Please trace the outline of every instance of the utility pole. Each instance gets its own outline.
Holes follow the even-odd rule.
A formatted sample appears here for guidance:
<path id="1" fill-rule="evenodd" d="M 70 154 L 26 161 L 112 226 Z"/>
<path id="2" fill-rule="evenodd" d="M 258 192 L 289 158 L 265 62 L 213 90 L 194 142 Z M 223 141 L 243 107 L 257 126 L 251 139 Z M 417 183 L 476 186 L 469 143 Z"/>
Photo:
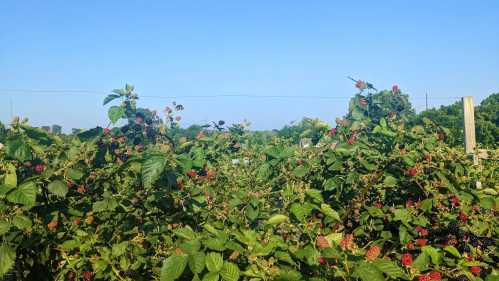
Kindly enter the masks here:
<path id="1" fill-rule="evenodd" d="M 428 110 L 428 94 L 426 91 L 425 98 L 426 110 Z"/>
<path id="2" fill-rule="evenodd" d="M 462 98 L 463 104 L 464 117 L 465 149 L 465 153 L 473 155 L 473 160 L 475 165 L 479 163 L 475 153 L 476 144 L 475 131 L 474 109 L 473 100 L 472 96 L 466 96 Z"/>

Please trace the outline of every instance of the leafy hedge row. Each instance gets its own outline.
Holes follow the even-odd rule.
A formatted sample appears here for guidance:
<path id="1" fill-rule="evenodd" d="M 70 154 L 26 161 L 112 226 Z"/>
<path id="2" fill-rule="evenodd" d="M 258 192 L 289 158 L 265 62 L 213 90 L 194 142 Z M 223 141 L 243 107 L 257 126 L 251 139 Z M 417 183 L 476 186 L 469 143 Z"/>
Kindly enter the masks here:
<path id="1" fill-rule="evenodd" d="M 239 130 L 201 132 L 194 140 L 182 139 L 174 146 L 169 141 L 135 145 L 120 135 L 120 131 L 97 128 L 70 139 L 48 134 L 18 120 L 0 134 L 0 276 L 13 271 L 23 280 L 498 280 L 497 225 L 498 151 L 491 151 L 491 159 L 474 166 L 460 148 L 452 148 L 443 142 L 437 126 L 427 119 L 423 126 L 408 127 L 403 123 L 405 111 L 410 105 L 398 89 L 373 94 L 362 91 L 351 100 L 349 118 L 337 120 L 339 125 L 318 138 L 317 144 L 306 148 L 293 144 L 293 139 L 277 136 L 268 142 L 255 141 L 255 135 Z M 127 119 L 134 115 L 135 105 L 121 103 L 128 110 Z M 117 94 L 133 96 L 133 88 Z M 125 116 L 126 109 L 113 120 Z"/>

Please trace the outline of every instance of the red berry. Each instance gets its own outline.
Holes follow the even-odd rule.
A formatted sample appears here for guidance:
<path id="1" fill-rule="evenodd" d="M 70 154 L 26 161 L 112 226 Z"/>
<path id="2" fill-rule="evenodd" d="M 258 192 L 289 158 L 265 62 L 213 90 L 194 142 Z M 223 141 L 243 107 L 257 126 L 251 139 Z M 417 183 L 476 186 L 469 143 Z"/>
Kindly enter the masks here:
<path id="1" fill-rule="evenodd" d="M 413 203 L 412 199 L 408 199 L 406 202 L 406 208 L 410 208 L 414 206 L 414 201 Z"/>
<path id="2" fill-rule="evenodd" d="M 452 205 L 456 206 L 460 206 L 460 201 L 459 197 L 455 196 L 454 196 L 450 199 L 452 204 Z"/>
<path id="3" fill-rule="evenodd" d="M 468 219 L 468 217 L 466 213 L 462 212 L 460 212 L 458 218 L 459 216 L 459 220 L 463 222 L 466 222 Z"/>
<path id="4" fill-rule="evenodd" d="M 41 164 L 37 164 L 35 167 L 35 172 L 41 174 L 44 170 L 44 166 Z"/>
<path id="5" fill-rule="evenodd" d="M 413 261 L 412 255 L 408 253 L 406 253 L 402 255 L 401 259 L 401 263 L 405 266 L 407 266 L 407 267 L 412 265 Z"/>
<path id="6" fill-rule="evenodd" d="M 327 240 L 325 236 L 319 235 L 316 239 L 316 244 L 319 249 L 325 249 L 331 247 L 328 240 Z"/>
<path id="7" fill-rule="evenodd" d="M 409 176 L 414 177 L 416 176 L 418 171 L 417 170 L 415 167 L 413 167 L 409 169 L 408 170 L 407 172 Z"/>
<path id="8" fill-rule="evenodd" d="M 392 93 L 393 93 L 395 94 L 400 92 L 400 90 L 399 86 L 395 84 L 395 85 L 392 86 Z"/>
<path id="9" fill-rule="evenodd" d="M 426 245 L 427 243 L 427 239 L 416 239 L 416 244 L 420 247 L 422 247 Z"/>
<path id="10" fill-rule="evenodd" d="M 58 221 L 57 220 L 53 220 L 47 224 L 47 228 L 51 231 L 55 229 L 55 227 L 56 229 L 58 225 Z"/>
<path id="11" fill-rule="evenodd" d="M 360 99 L 359 97 L 359 104 L 363 106 L 367 105 L 367 103 L 368 103 L 366 99 L 361 97 Z"/>
<path id="12" fill-rule="evenodd" d="M 418 277 L 418 281 L 430 281 L 431 279 L 429 275 L 422 275 Z"/>
<path id="13" fill-rule="evenodd" d="M 411 241 L 407 243 L 406 246 L 408 249 L 414 249 L 414 243 Z"/>
<path id="14" fill-rule="evenodd" d="M 110 129 L 108 128 L 104 128 L 103 133 L 104 135 L 108 135 L 110 133 Z"/>
<path id="15" fill-rule="evenodd" d="M 374 260 L 380 255 L 381 251 L 380 247 L 378 246 L 374 246 L 370 247 L 368 251 L 367 251 L 365 256 L 368 261 L 372 261 Z"/>
<path id="16" fill-rule="evenodd" d="M 322 257 L 319 257 L 318 260 L 319 264 L 324 265 L 328 262 L 327 261 L 326 258 Z"/>
<path id="17" fill-rule="evenodd" d="M 351 145 L 353 145 L 355 142 L 355 136 L 351 136 L 348 140 L 348 144 Z"/>
<path id="18" fill-rule="evenodd" d="M 470 271 L 475 275 L 479 275 L 481 271 L 481 268 L 477 266 L 472 266 L 471 268 L 470 266 Z"/>
<path id="19" fill-rule="evenodd" d="M 81 223 L 81 219 L 80 218 L 76 218 L 73 222 L 75 223 L 73 224 L 79 225 Z"/>
<path id="20" fill-rule="evenodd" d="M 92 280 L 93 276 L 93 273 L 89 271 L 84 271 L 86 272 L 82 272 L 84 273 L 82 274 L 85 281 L 89 281 Z"/>
<path id="21" fill-rule="evenodd" d="M 429 161 L 431 160 L 431 156 L 429 154 L 425 154 L 424 156 L 424 160 Z"/>
<path id="22" fill-rule="evenodd" d="M 331 128 L 329 132 L 329 134 L 334 136 L 337 132 L 337 129 L 335 128 Z"/>
<path id="23" fill-rule="evenodd" d="M 439 272 L 433 271 L 429 273 L 429 276 L 431 280 L 441 280 L 441 273 Z"/>
<path id="24" fill-rule="evenodd" d="M 347 250 L 351 249 L 353 246 L 353 242 L 354 238 L 353 234 L 346 234 L 345 236 L 340 243 L 340 247 L 344 250 L 346 249 Z"/>
<path id="25" fill-rule="evenodd" d="M 187 176 L 192 178 L 196 176 L 197 176 L 197 172 L 195 170 L 191 170 L 186 173 Z"/>
<path id="26" fill-rule="evenodd" d="M 182 182 L 182 178 L 177 178 L 176 183 L 176 184 L 179 189 L 183 189 L 184 185 L 183 180 Z"/>
<path id="27" fill-rule="evenodd" d="M 421 208 L 422 205 L 420 204 L 422 204 L 420 200 L 418 200 L 415 205 L 417 209 L 418 207 L 418 209 Z"/>
<path id="28" fill-rule="evenodd" d="M 357 88 L 361 90 L 363 90 L 367 87 L 365 82 L 361 80 L 357 80 L 355 85 L 356 87 Z"/>
<path id="29" fill-rule="evenodd" d="M 416 232 L 417 232 L 422 236 L 424 237 L 428 235 L 428 231 L 427 229 L 420 226 L 418 226 L 415 228 Z"/>

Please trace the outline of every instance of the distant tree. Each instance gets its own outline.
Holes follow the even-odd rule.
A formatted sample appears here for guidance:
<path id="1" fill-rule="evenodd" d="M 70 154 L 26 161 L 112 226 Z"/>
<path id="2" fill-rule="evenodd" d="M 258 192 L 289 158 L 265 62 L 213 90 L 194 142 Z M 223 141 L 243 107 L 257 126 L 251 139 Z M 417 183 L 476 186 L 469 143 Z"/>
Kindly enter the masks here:
<path id="1" fill-rule="evenodd" d="M 299 143 L 301 139 L 306 138 L 310 138 L 313 144 L 316 144 L 325 133 L 330 129 L 330 125 L 318 119 L 312 118 L 303 118 L 299 123 L 284 126 L 283 128 L 277 131 L 278 136 L 287 138 L 292 139 L 293 143 Z"/>
<path id="2" fill-rule="evenodd" d="M 453 104 L 436 108 L 429 109 L 422 112 L 417 115 L 412 122 L 416 124 L 422 124 L 423 118 L 427 118 L 446 130 L 446 142 L 453 146 L 464 145 L 463 108 L 463 104 L 461 100 Z M 482 101 L 479 105 L 475 107 L 475 124 L 477 143 L 488 147 L 496 146 L 499 141 L 499 93 L 491 95 Z"/>
<path id="3" fill-rule="evenodd" d="M 477 132 L 477 141 L 482 144 L 488 146 L 493 146 L 497 147 L 499 140 L 499 93 L 495 93 L 484 99 L 476 109 L 476 113 L 475 115 L 477 127 L 476 134 Z"/>

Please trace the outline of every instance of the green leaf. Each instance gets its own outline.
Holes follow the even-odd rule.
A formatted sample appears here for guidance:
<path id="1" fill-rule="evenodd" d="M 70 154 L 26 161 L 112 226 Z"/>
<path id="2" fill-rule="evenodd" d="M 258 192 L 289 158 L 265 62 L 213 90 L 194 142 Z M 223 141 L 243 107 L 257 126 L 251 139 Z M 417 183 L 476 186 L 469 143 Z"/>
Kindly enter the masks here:
<path id="1" fill-rule="evenodd" d="M 159 178 L 163 172 L 167 163 L 167 159 L 165 155 L 157 154 L 150 154 L 143 156 L 145 157 L 142 164 L 142 181 L 145 188 L 150 188 Z"/>
<path id="2" fill-rule="evenodd" d="M 430 261 L 429 256 L 425 253 L 423 252 L 415 259 L 412 265 L 412 268 L 418 269 L 419 271 L 423 271 L 427 269 Z"/>
<path id="3" fill-rule="evenodd" d="M 206 239 L 203 243 L 207 248 L 212 250 L 219 251 L 223 251 L 226 249 L 225 244 L 226 241 L 224 239 L 209 237 L 211 238 Z"/>
<path id="4" fill-rule="evenodd" d="M 20 139 L 13 139 L 15 140 L 11 140 L 7 141 L 6 146 L 6 155 L 10 157 L 11 158 L 18 160 L 22 162 L 33 159 L 32 158 L 32 156 L 31 147 L 26 143 Z"/>
<path id="5" fill-rule="evenodd" d="M 382 209 L 375 207 L 367 207 L 367 210 L 369 214 L 373 217 L 382 218 L 384 218 L 384 214 L 382 210 Z"/>
<path id="6" fill-rule="evenodd" d="M 202 272 L 205 266 L 205 254 L 202 252 L 197 252 L 190 255 L 189 256 L 188 261 L 189 267 L 192 272 L 196 274 L 198 274 Z"/>
<path id="7" fill-rule="evenodd" d="M 174 234 L 178 236 L 188 240 L 192 240 L 196 238 L 196 235 L 194 231 L 188 226 L 180 228 L 173 230 Z"/>
<path id="8" fill-rule="evenodd" d="M 224 264 L 220 273 L 221 276 L 224 281 L 238 281 L 240 276 L 240 271 L 237 265 L 233 263 L 228 262 L 224 263 Z"/>
<path id="9" fill-rule="evenodd" d="M 116 94 L 110 94 L 107 96 L 106 97 L 103 102 L 103 105 L 105 105 L 111 101 L 115 99 L 120 97 L 120 95 Z"/>
<path id="10" fill-rule="evenodd" d="M 22 215 L 18 215 L 13 218 L 12 223 L 14 225 L 18 228 L 22 230 L 24 230 L 32 227 L 32 222 L 30 218 L 26 216 Z"/>
<path id="11" fill-rule="evenodd" d="M 388 175 L 389 176 L 386 176 L 383 182 L 384 186 L 387 187 L 392 187 L 396 186 L 397 182 L 396 178 L 392 176 Z"/>
<path id="12" fill-rule="evenodd" d="M 259 217 L 259 213 L 258 209 L 253 208 L 251 205 L 248 205 L 245 209 L 245 215 L 252 221 Z"/>
<path id="13" fill-rule="evenodd" d="M 37 187 L 34 182 L 30 181 L 22 184 L 16 188 L 11 192 L 7 195 L 7 200 L 14 203 L 32 206 L 34 205 L 36 201 Z"/>
<path id="14" fill-rule="evenodd" d="M 218 281 L 220 276 L 217 272 L 209 272 L 207 273 L 203 276 L 203 277 L 202 281 Z"/>
<path id="15" fill-rule="evenodd" d="M 184 271 L 187 264 L 188 256 L 186 255 L 173 255 L 164 260 L 163 265 L 161 269 L 160 276 L 160 280 L 163 281 L 169 281 L 177 279 L 181 276 Z"/>
<path id="16" fill-rule="evenodd" d="M 126 93 L 125 89 L 113 89 L 112 92 L 119 95 L 125 95 Z"/>
<path id="17" fill-rule="evenodd" d="M 79 139 L 82 141 L 86 141 L 94 138 L 101 135 L 103 130 L 101 127 L 97 127 L 87 130 L 86 130 L 77 134 L 78 139 Z"/>
<path id="18" fill-rule="evenodd" d="M 399 237 L 400 243 L 405 245 L 407 243 L 411 240 L 411 237 L 407 229 L 404 225 L 400 225 L 399 228 Z"/>
<path id="19" fill-rule="evenodd" d="M 111 211 L 115 210 L 118 206 L 118 204 L 116 200 L 112 198 L 106 197 L 108 198 L 103 198 L 103 200 L 95 202 L 92 208 L 95 213 L 106 211 Z"/>
<path id="20" fill-rule="evenodd" d="M 306 216 L 310 215 L 310 214 L 313 209 L 313 205 L 311 204 L 306 204 L 308 203 L 303 204 L 297 203 L 293 203 L 290 208 L 290 212 L 295 216 L 298 221 L 302 221 L 303 222 Z"/>
<path id="21" fill-rule="evenodd" d="M 221 253 L 211 252 L 209 253 L 208 253 L 205 260 L 207 269 L 211 272 L 218 272 L 222 269 L 223 263 L 223 259 Z"/>
<path id="22" fill-rule="evenodd" d="M 339 232 L 340 233 L 331 233 L 326 236 L 326 238 L 328 241 L 330 245 L 339 245 L 341 241 L 343 238 L 343 233 Z"/>
<path id="23" fill-rule="evenodd" d="M 5 169 L 6 167 L 6 172 L 4 178 L 4 184 L 10 187 L 16 187 L 17 185 L 17 179 L 16 168 L 13 164 L 7 163 Z"/>
<path id="24" fill-rule="evenodd" d="M 458 250 L 453 246 L 446 246 L 445 248 L 444 246 L 444 251 L 445 251 L 456 257 L 460 258 L 461 256 Z"/>
<path id="25" fill-rule="evenodd" d="M 15 262 L 16 254 L 14 250 L 9 246 L 3 243 L 0 247 L 0 278 L 4 276 L 13 266 Z"/>
<path id="26" fill-rule="evenodd" d="M 67 170 L 67 176 L 74 180 L 80 180 L 83 176 L 83 172 L 79 169 L 71 168 Z"/>
<path id="27" fill-rule="evenodd" d="M 376 267 L 377 268 L 391 278 L 394 279 L 402 278 L 403 279 L 408 280 L 408 277 L 405 273 L 403 269 L 398 266 L 395 262 L 386 260 L 378 259 L 373 262 L 373 263 Z"/>
<path id="28" fill-rule="evenodd" d="M 124 115 L 125 111 L 124 107 L 120 106 L 113 106 L 109 108 L 108 112 L 108 116 L 111 122 L 112 123 L 114 124 L 115 123 Z"/>
<path id="29" fill-rule="evenodd" d="M 320 203 L 322 203 L 324 200 L 322 196 L 322 192 L 320 190 L 314 189 L 310 189 L 306 191 L 306 195 L 310 197 Z"/>
<path id="30" fill-rule="evenodd" d="M 126 253 L 127 251 L 128 246 L 128 242 L 126 241 L 120 243 L 112 245 L 112 255 L 116 257 L 118 257 Z"/>
<path id="31" fill-rule="evenodd" d="M 280 260 L 288 263 L 292 265 L 294 265 L 296 264 L 294 260 L 292 259 L 291 255 L 287 252 L 280 251 L 276 251 L 274 255 L 276 258 Z"/>
<path id="32" fill-rule="evenodd" d="M 276 225 L 288 220 L 288 217 L 284 215 L 280 214 L 276 214 L 267 220 L 266 224 Z"/>
<path id="33" fill-rule="evenodd" d="M 354 273 L 357 276 L 363 281 L 383 281 L 385 280 L 381 271 L 376 267 L 373 264 L 362 262 L 356 269 Z"/>
<path id="34" fill-rule="evenodd" d="M 189 254 L 193 254 L 197 252 L 198 252 L 201 247 L 201 243 L 199 239 L 194 239 L 196 240 L 189 240 L 185 241 L 180 244 L 180 248 L 186 253 Z"/>
<path id="35" fill-rule="evenodd" d="M 3 235 L 9 231 L 11 226 L 9 222 L 5 220 L 0 220 L 0 235 Z"/>
<path id="36" fill-rule="evenodd" d="M 438 249 L 434 248 L 430 246 L 424 246 L 422 249 L 423 253 L 424 253 L 430 257 L 433 264 L 438 265 L 440 264 L 440 259 L 441 255 Z"/>
<path id="37" fill-rule="evenodd" d="M 327 216 L 335 220 L 336 221 L 340 221 L 341 219 L 338 213 L 333 209 L 332 209 L 330 205 L 326 204 L 321 204 L 321 212 L 323 213 Z"/>
<path id="38" fill-rule="evenodd" d="M 400 221 L 405 224 L 409 224 L 408 223 L 410 220 L 410 215 L 407 209 L 396 209 L 394 213 L 394 218 L 392 218 L 396 221 Z"/>
<path id="39" fill-rule="evenodd" d="M 66 184 L 60 180 L 55 180 L 48 184 L 48 190 L 52 193 L 60 197 L 65 197 L 68 192 L 68 188 L 67 184 Z"/>
<path id="40" fill-rule="evenodd" d="M 14 187 L 9 185 L 3 184 L 1 184 L 0 187 L 0 196 L 3 197 L 7 194 L 12 190 L 16 187 Z"/>
<path id="41" fill-rule="evenodd" d="M 61 247 L 66 250 L 71 250 L 79 247 L 80 245 L 80 243 L 76 240 L 67 240 L 62 243 Z"/>
<path id="42" fill-rule="evenodd" d="M 302 177 L 303 177 L 309 172 L 310 168 L 306 165 L 302 165 L 297 167 L 293 170 L 294 175 L 301 178 Z"/>

